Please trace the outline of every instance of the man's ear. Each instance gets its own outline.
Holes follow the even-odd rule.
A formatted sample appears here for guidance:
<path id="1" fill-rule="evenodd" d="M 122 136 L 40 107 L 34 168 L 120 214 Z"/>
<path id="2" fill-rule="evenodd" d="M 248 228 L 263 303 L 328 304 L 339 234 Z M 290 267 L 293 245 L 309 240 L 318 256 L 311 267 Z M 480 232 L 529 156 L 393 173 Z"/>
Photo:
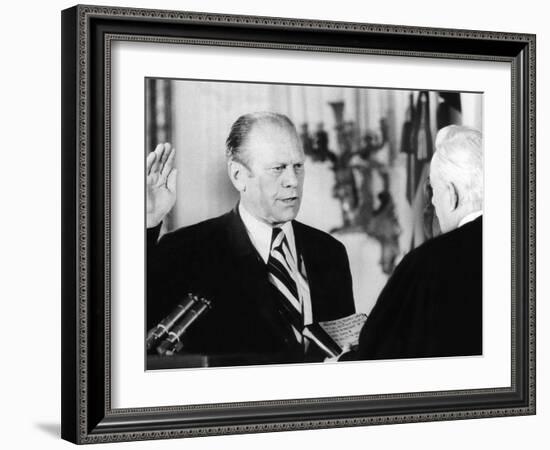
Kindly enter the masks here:
<path id="1" fill-rule="evenodd" d="M 459 205 L 459 192 L 454 183 L 451 182 L 447 184 L 447 190 L 450 210 L 453 211 L 457 209 Z"/>
<path id="2" fill-rule="evenodd" d="M 228 171 L 229 177 L 236 190 L 240 192 L 246 192 L 246 181 L 248 173 L 246 167 L 241 163 L 237 161 L 233 160 L 228 160 Z"/>

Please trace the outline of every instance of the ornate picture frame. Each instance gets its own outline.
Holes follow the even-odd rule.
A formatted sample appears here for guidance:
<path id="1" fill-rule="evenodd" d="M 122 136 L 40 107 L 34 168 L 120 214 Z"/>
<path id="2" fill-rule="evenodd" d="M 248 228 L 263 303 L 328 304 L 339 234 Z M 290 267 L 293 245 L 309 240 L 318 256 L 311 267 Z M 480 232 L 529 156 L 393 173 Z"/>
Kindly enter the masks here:
<path id="1" fill-rule="evenodd" d="M 62 11 L 62 437 L 77 444 L 353 426 L 535 414 L 535 36 L 528 34 L 409 27 L 401 26 L 150 10 L 79 5 Z M 190 45 L 285 50 L 355 55 L 359 54 L 464 61 L 501 62 L 510 65 L 511 137 L 511 303 L 510 384 L 474 389 L 444 390 L 425 390 L 421 392 L 341 395 L 271 400 L 257 399 L 250 401 L 117 408 L 113 407 L 111 336 L 116 323 L 112 323 L 111 230 L 111 184 L 115 175 L 111 170 L 112 129 L 111 124 L 111 49 L 114 42 L 144 42 L 161 46 L 185 43 Z"/>

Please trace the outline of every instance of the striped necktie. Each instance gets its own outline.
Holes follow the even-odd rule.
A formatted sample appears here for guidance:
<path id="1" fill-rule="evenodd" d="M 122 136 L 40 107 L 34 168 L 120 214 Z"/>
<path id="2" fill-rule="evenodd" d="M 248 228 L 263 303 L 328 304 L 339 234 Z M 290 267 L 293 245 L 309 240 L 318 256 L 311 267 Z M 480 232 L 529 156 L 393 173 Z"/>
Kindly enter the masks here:
<path id="1" fill-rule="evenodd" d="M 289 248 L 288 242 L 284 233 L 281 228 L 273 228 L 271 249 L 268 261 L 268 273 L 270 282 L 276 287 L 279 294 L 280 304 L 285 315 L 294 329 L 298 336 L 300 337 L 304 326 L 303 321 L 302 308 L 296 280 L 296 265 Z"/>
<path id="2" fill-rule="evenodd" d="M 316 323 L 304 325 L 303 307 L 300 293 L 310 296 L 308 283 L 299 271 L 294 257 L 291 252 L 285 235 L 281 228 L 273 228 L 271 249 L 268 261 L 268 268 L 269 280 L 276 288 L 279 294 L 279 302 L 283 314 L 291 325 L 298 342 L 303 343 L 304 336 L 314 343 L 329 357 L 335 357 L 341 352 L 340 348 L 326 332 Z"/>

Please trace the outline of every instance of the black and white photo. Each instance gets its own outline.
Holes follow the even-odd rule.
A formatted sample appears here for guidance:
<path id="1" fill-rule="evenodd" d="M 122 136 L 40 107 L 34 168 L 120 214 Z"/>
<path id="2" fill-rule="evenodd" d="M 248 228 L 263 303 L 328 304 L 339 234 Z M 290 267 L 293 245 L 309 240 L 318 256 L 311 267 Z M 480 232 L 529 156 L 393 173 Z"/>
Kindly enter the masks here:
<path id="1" fill-rule="evenodd" d="M 147 78 L 145 82 L 146 106 L 146 181 L 147 297 L 146 331 L 147 368 L 206 367 L 427 357 L 482 355 L 482 227 L 483 192 L 482 93 Z"/>
<path id="2" fill-rule="evenodd" d="M 379 24 L 78 5 L 62 12 L 62 366 L 62 437 L 76 444 L 419 422 L 535 414 L 535 36 L 531 34 Z"/>

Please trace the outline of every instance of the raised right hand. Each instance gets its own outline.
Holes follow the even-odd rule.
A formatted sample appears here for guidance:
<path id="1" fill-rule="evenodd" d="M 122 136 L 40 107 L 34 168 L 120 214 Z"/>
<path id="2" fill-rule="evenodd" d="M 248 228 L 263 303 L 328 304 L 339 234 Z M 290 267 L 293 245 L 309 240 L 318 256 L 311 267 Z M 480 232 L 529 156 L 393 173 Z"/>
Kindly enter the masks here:
<path id="1" fill-rule="evenodd" d="M 172 208 L 176 200 L 176 186 L 177 170 L 174 166 L 175 150 L 169 142 L 162 144 L 158 144 L 154 151 L 147 156 L 146 163 L 146 178 L 147 182 L 146 193 L 146 222 L 147 228 L 152 228 L 158 225 Z"/>

